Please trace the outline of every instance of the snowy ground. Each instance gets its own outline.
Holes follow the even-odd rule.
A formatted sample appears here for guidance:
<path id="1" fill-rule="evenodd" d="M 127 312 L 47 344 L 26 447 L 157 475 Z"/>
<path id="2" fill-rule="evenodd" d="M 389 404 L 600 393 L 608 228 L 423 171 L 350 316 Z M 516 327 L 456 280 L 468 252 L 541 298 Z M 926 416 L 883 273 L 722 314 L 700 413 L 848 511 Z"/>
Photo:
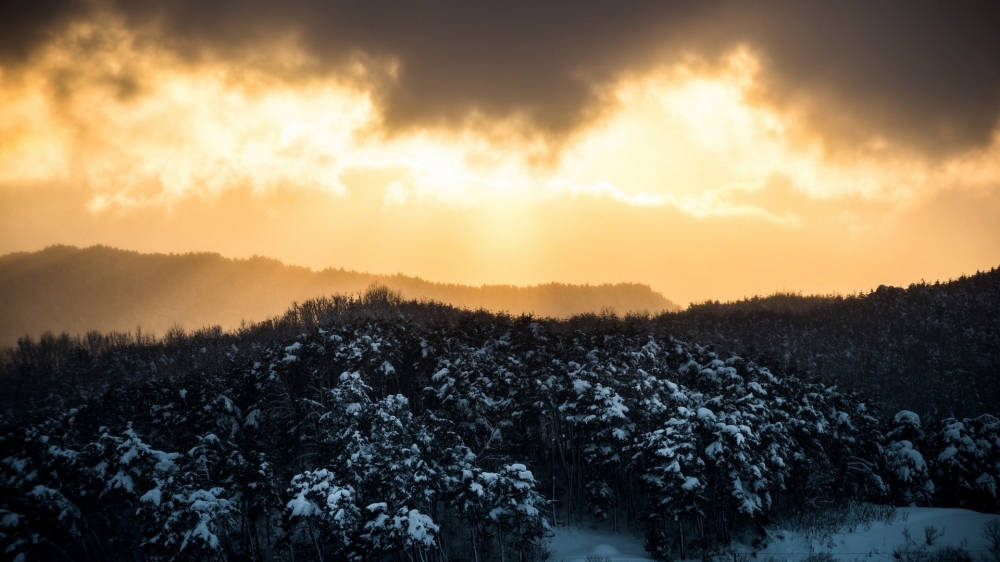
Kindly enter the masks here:
<path id="1" fill-rule="evenodd" d="M 618 532 L 608 529 L 596 529 L 572 526 L 573 527 L 557 527 L 548 547 L 552 553 L 548 560 L 555 562 L 583 562 L 590 555 L 621 562 L 633 560 L 652 560 L 643 547 L 643 537 L 627 531 Z"/>
<path id="2" fill-rule="evenodd" d="M 868 525 L 860 525 L 851 532 L 795 532 L 776 526 L 769 530 L 769 544 L 757 553 L 756 560 L 798 561 L 815 552 L 828 552 L 845 561 L 864 561 L 893 560 L 893 550 L 908 548 L 915 551 L 926 547 L 926 527 L 934 527 L 936 533 L 943 531 L 928 549 L 933 550 L 946 546 L 962 547 L 968 550 L 975 560 L 987 555 L 989 544 L 982 534 L 984 523 L 1000 516 L 957 509 L 917 508 L 900 508 L 890 524 L 876 521 Z M 548 545 L 552 553 L 549 559 L 553 562 L 584 562 L 588 555 L 617 562 L 651 559 L 643 547 L 643 540 L 641 536 L 624 532 L 619 533 L 606 529 L 595 529 L 584 527 L 558 527 Z M 749 554 L 753 549 L 736 542 L 719 560 L 733 560 L 732 551 Z M 911 540 L 907 541 L 903 530 L 908 530 Z"/>

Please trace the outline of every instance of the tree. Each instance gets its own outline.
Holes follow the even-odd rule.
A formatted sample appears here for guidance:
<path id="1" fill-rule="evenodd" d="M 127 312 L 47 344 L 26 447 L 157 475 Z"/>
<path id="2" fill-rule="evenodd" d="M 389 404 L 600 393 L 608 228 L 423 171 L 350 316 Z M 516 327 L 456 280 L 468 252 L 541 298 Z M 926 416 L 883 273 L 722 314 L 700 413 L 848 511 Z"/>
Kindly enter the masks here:
<path id="1" fill-rule="evenodd" d="M 326 556 L 346 552 L 359 529 L 360 512 L 355 503 L 355 493 L 352 487 L 338 485 L 333 473 L 326 469 L 322 469 L 315 471 L 307 471 L 294 477 L 288 492 L 292 497 L 285 506 L 286 519 L 292 532 L 305 533 L 314 545 L 320 560 L 324 560 Z"/>
<path id="2" fill-rule="evenodd" d="M 687 539 L 684 530 L 684 518 L 691 516 L 697 518 L 704 517 L 705 465 L 698 451 L 692 413 L 682 406 L 674 417 L 667 421 L 664 427 L 643 434 L 637 438 L 634 448 L 637 452 L 635 458 L 645 469 L 642 478 L 650 492 L 650 500 L 656 512 L 646 545 L 652 554 L 665 559 L 670 556 L 666 525 L 670 521 L 676 522 L 680 557 L 687 558 Z"/>
<path id="3" fill-rule="evenodd" d="M 886 437 L 888 441 L 886 452 L 886 461 L 888 469 L 888 477 L 893 501 L 906 505 L 928 504 L 934 494 L 934 484 L 930 477 L 929 470 L 923 456 L 917 447 L 924 439 L 919 416 L 911 411 L 903 410 L 895 415 Z"/>

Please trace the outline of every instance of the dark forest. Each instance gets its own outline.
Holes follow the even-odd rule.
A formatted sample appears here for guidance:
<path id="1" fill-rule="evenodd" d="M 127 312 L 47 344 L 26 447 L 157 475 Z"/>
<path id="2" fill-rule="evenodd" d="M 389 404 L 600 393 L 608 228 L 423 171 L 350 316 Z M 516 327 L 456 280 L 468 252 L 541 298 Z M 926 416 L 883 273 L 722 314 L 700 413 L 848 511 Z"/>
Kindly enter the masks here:
<path id="1" fill-rule="evenodd" d="M 0 548 L 46 560 L 248 559 L 269 560 L 537 560 L 545 557 L 540 540 L 556 523 L 596 521 L 644 532 L 648 551 L 660 558 L 697 556 L 739 537 L 765 541 L 764 527 L 776 518 L 799 517 L 837 504 L 916 505 L 1000 511 L 995 479 L 1000 472 L 1000 426 L 996 378 L 1000 273 L 996 270 L 942 284 L 887 288 L 846 298 L 779 295 L 726 304 L 706 303 L 663 315 L 581 314 L 565 320 L 501 314 L 407 300 L 385 286 L 373 286 L 363 294 L 310 300 L 273 319 L 235 329 L 172 330 L 159 339 L 136 331 L 24 338 L 4 352 L 0 476 L 3 524 Z"/>

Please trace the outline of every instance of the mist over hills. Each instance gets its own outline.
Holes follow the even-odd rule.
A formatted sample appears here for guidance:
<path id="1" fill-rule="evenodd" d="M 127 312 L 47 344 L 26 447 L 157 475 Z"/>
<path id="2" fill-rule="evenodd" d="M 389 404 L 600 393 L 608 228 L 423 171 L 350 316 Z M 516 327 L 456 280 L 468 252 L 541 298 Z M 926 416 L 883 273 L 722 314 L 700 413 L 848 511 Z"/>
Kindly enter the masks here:
<path id="1" fill-rule="evenodd" d="M 654 314 L 680 308 L 646 285 L 630 283 L 580 286 L 556 283 L 527 287 L 500 285 L 468 286 L 432 282 L 399 274 L 390 276 L 335 269 L 316 270 L 284 264 L 271 258 L 228 259 L 213 253 L 149 254 L 97 246 L 82 249 L 70 246 L 53 246 L 37 252 L 11 253 L 0 258 L 0 346 L 13 345 L 22 336 L 37 337 L 45 332 L 133 331 L 137 328 L 160 335 L 177 325 L 189 330 L 217 324 L 227 329 L 281 314 L 293 303 L 333 293 L 358 294 L 376 282 L 401 293 L 407 299 L 432 300 L 461 307 L 559 318 L 611 308 L 618 313 L 647 312 Z"/>
<path id="2" fill-rule="evenodd" d="M 474 287 L 436 283 L 402 275 L 386 276 L 332 269 L 315 272 L 267 258 L 228 259 L 216 254 L 144 254 L 99 246 L 83 249 L 58 245 L 39 252 L 0 256 L 0 346 L 10 346 L 26 335 L 36 338 L 45 332 L 83 334 L 92 330 L 152 333 L 162 337 L 176 325 L 189 331 L 216 325 L 229 329 L 285 314 L 292 303 L 332 294 L 360 294 L 377 282 L 409 299 L 433 301 L 464 308 L 533 313 L 538 317 L 565 318 L 609 308 L 620 314 L 642 310 L 652 314 L 646 328 L 664 337 L 671 336 L 726 352 L 756 357 L 767 364 L 880 397 L 890 410 L 908 408 L 928 416 L 971 415 L 995 411 L 1000 399 L 1000 268 L 946 282 L 916 283 L 904 288 L 882 286 L 872 292 L 843 296 L 778 294 L 725 303 L 711 301 L 693 304 L 683 311 L 647 286 L 636 284 L 588 286 L 552 284 L 529 287 L 493 286 Z M 567 326 L 586 325 L 593 320 L 583 316 L 570 321 Z"/>

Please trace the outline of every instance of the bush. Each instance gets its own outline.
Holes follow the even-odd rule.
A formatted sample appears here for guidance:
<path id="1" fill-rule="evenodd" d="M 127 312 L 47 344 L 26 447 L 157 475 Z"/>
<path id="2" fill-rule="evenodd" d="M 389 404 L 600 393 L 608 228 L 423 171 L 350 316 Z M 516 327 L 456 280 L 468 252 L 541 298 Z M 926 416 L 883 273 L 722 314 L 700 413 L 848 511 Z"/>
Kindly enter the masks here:
<path id="1" fill-rule="evenodd" d="M 929 558 L 930 562 L 973 562 L 973 559 L 971 555 L 966 549 L 958 547 L 947 546 L 933 552 Z"/>
<path id="2" fill-rule="evenodd" d="M 982 536 L 987 539 L 988 543 L 989 554 L 995 562 L 1000 562 L 1000 519 L 992 519 L 983 526 Z"/>

